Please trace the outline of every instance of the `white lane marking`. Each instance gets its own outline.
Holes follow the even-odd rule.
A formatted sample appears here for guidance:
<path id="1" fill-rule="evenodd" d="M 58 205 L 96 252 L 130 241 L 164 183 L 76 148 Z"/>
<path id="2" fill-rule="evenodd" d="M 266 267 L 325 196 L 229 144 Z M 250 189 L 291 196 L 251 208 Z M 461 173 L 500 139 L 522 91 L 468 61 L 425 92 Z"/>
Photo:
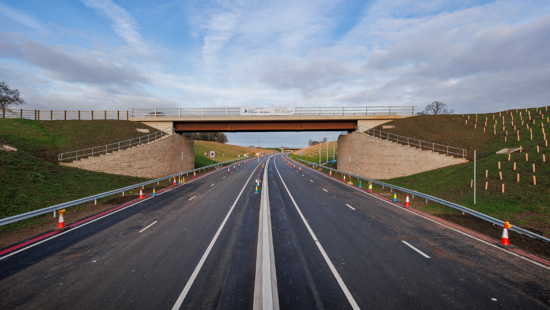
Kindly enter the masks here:
<path id="1" fill-rule="evenodd" d="M 370 194 L 360 189 L 347 184 L 345 185 L 355 190 L 374 198 L 386 203 L 391 206 L 410 213 L 425 219 L 434 223 L 452 230 L 463 235 L 483 243 L 496 249 L 504 252 L 524 260 L 534 264 L 545 269 L 550 270 L 550 267 L 541 264 L 537 262 L 503 248 L 479 238 L 468 234 L 457 229 L 451 227 L 435 220 L 429 218 L 423 215 L 401 207 L 376 196 Z M 336 180 L 324 174 L 318 173 L 334 181 Z M 339 181 L 338 184 L 342 184 Z"/>
<path id="2" fill-rule="evenodd" d="M 347 206 L 353 210 L 357 210 L 348 204 L 345 205 Z"/>
<path id="3" fill-rule="evenodd" d="M 216 184 L 214 183 L 209 186 L 211 187 L 215 185 Z"/>
<path id="4" fill-rule="evenodd" d="M 329 192 L 324 188 L 322 189 L 326 192 Z"/>
<path id="5" fill-rule="evenodd" d="M 190 198 L 189 201 L 194 199 L 196 196 L 194 196 Z"/>
<path id="6" fill-rule="evenodd" d="M 139 231 L 139 233 L 143 232 L 144 231 L 150 227 L 157 223 L 157 221 L 156 221 L 152 223 L 146 227 Z"/>
<path id="7" fill-rule="evenodd" d="M 330 260 L 324 249 L 316 237 L 304 216 L 292 196 L 288 188 L 284 182 L 277 167 L 276 162 L 274 160 L 275 167 L 280 178 L 292 201 L 302 220 L 309 232 L 322 255 L 329 267 L 333 275 L 336 279 L 348 300 L 353 309 L 360 309 L 358 305 L 346 285 L 343 281 L 336 269 Z"/>
<path id="8" fill-rule="evenodd" d="M 310 182 L 312 182 L 314 181 L 310 179 Z"/>
<path id="9" fill-rule="evenodd" d="M 99 220 L 127 209 L 131 207 L 135 206 L 150 199 L 154 197 L 149 197 L 131 204 L 127 206 L 117 210 L 104 215 L 95 219 L 79 225 L 68 230 L 54 235 L 48 238 L 33 244 L 25 247 L 21 249 L 6 255 L 0 258 L 1 261 L 6 258 L 21 252 L 48 241 L 80 228 L 84 227 Z M 164 190 L 160 193 L 157 193 L 157 196 L 164 194 L 198 179 L 192 179 L 186 183 L 178 185 L 166 190 Z M 211 174 L 211 173 L 204 175 L 200 176 L 199 175 L 199 179 L 207 176 Z M 213 171 L 215 172 L 211 172 L 214 173 L 217 171 Z"/>
<path id="10" fill-rule="evenodd" d="M 253 175 L 257 168 L 256 166 L 252 172 L 239 194 L 220 226 L 209 245 L 192 274 L 181 293 L 173 307 L 172 310 L 176 310 L 180 308 L 183 302 L 198 274 L 208 256 L 216 241 L 227 221 L 229 217 L 235 208 L 235 206 Z"/>
<path id="11" fill-rule="evenodd" d="M 403 240 L 402 241 L 402 242 L 420 254 L 426 258 L 430 258 L 430 257 L 415 247 Z"/>
<path id="12" fill-rule="evenodd" d="M 225 179 L 226 177 L 225 176 L 221 179 Z"/>
<path id="13" fill-rule="evenodd" d="M 305 176 L 303 173 L 302 176 Z"/>

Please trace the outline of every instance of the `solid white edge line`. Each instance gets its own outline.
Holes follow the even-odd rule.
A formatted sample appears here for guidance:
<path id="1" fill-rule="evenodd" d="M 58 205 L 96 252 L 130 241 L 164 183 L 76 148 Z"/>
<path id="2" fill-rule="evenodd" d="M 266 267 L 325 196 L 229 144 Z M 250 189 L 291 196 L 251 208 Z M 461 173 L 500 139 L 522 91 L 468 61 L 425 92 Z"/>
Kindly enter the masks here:
<path id="1" fill-rule="evenodd" d="M 427 255 L 418 249 L 407 242 L 403 240 L 402 241 L 402 242 L 420 254 L 426 258 L 430 258 L 431 257 Z"/>
<path id="2" fill-rule="evenodd" d="M 336 279 L 348 300 L 353 309 L 360 309 L 343 280 L 330 260 L 324 249 L 316 237 L 304 216 L 295 201 L 281 175 L 278 169 L 275 160 L 274 165 L 281 180 L 291 199 L 303 222 L 310 233 L 318 248 L 329 267 L 333 275 Z"/>
<path id="3" fill-rule="evenodd" d="M 400 207 L 381 198 L 371 194 L 347 184 L 343 184 L 353 189 L 369 196 L 370 197 L 377 199 L 390 205 L 391 206 L 410 213 L 442 226 L 452 230 L 461 234 L 490 246 L 494 248 L 524 260 L 532 263 L 540 267 L 550 270 L 550 267 L 543 265 L 539 263 L 517 254 L 500 247 L 495 244 L 490 243 L 484 240 L 461 231 L 442 223 L 429 218 L 421 214 L 412 211 L 405 208 Z M 321 174 L 331 180 L 337 181 L 332 178 L 324 174 Z M 342 183 L 338 181 L 338 185 Z"/>
<path id="4" fill-rule="evenodd" d="M 156 221 L 152 223 L 146 227 L 139 231 L 139 233 L 143 232 L 144 231 L 152 226 L 158 222 Z"/>
<path id="5" fill-rule="evenodd" d="M 95 219 L 72 228 L 68 230 L 54 235 L 48 238 L 28 246 L 26 246 L 21 249 L 1 257 L 0 256 L 0 261 L 6 258 L 16 254 L 24 251 L 40 244 L 58 237 L 67 233 L 75 230 L 97 221 L 106 217 L 117 213 L 128 208 L 138 205 L 140 203 L 156 197 L 151 197 L 138 201 L 120 209 L 109 213 Z M 185 185 L 195 180 L 208 176 L 209 175 L 204 175 L 196 179 L 190 181 L 183 184 L 179 184 L 169 189 L 164 190 L 156 195 L 157 196 L 164 194 L 177 188 Z M 216 170 L 211 173 L 217 172 Z"/>
<path id="6" fill-rule="evenodd" d="M 188 198 L 189 201 L 194 199 L 196 196 L 191 197 L 189 200 Z"/>
<path id="7" fill-rule="evenodd" d="M 176 310 L 180 308 L 193 283 L 201 269 L 208 256 L 216 241 L 227 221 L 229 217 L 235 208 L 234 208 L 241 196 L 257 168 L 255 167 L 239 194 L 217 231 L 198 264 L 194 270 L 191 276 L 187 282 L 183 290 L 171 310 Z"/>
<path id="8" fill-rule="evenodd" d="M 347 206 L 353 210 L 357 210 L 348 204 L 345 205 Z"/>

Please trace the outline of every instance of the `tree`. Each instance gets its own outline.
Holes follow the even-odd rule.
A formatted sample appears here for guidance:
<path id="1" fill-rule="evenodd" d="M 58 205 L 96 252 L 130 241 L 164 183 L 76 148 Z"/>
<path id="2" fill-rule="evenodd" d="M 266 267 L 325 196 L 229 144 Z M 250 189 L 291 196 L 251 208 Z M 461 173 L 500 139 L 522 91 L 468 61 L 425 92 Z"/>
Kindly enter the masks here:
<path id="1" fill-rule="evenodd" d="M 229 142 L 227 137 L 224 133 L 220 132 L 195 132 L 188 135 L 195 140 L 207 141 L 211 141 L 223 143 Z"/>
<path id="2" fill-rule="evenodd" d="M 20 96 L 19 91 L 16 89 L 12 90 L 4 81 L 0 82 L 0 108 L 9 108 L 10 105 L 21 105 L 26 103 Z"/>
<path id="3" fill-rule="evenodd" d="M 430 104 L 426 106 L 424 111 L 417 113 L 417 115 L 435 115 L 446 114 L 450 114 L 454 113 L 454 110 L 450 110 L 448 109 L 446 104 L 442 102 L 435 101 Z"/>

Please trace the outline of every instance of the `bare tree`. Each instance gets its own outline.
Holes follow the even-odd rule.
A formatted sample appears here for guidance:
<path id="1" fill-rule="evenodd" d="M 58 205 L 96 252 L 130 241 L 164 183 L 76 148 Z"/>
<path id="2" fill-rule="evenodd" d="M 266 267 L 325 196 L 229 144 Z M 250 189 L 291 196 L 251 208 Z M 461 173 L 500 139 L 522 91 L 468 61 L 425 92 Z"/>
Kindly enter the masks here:
<path id="1" fill-rule="evenodd" d="M 446 104 L 442 102 L 435 101 L 430 104 L 426 106 L 424 111 L 417 113 L 417 115 L 433 115 L 450 114 L 454 113 L 454 110 L 450 110 L 448 109 Z"/>
<path id="2" fill-rule="evenodd" d="M 12 90 L 4 81 L 0 82 L 0 108 L 9 108 L 10 105 L 21 105 L 26 103 L 20 96 L 19 91 L 16 89 Z"/>

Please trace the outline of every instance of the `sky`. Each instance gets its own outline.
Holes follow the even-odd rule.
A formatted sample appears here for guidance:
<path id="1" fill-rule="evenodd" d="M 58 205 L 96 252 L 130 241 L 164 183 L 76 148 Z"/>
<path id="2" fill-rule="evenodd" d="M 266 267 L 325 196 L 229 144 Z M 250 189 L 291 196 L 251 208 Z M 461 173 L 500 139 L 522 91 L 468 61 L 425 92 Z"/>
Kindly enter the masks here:
<path id="1" fill-rule="evenodd" d="M 550 1 L 460 1 L 428 0 L 360 1 L 346 0 L 288 1 L 217 1 L 199 0 L 177 1 L 113 0 L 0 0 L 0 80 L 19 90 L 29 109 L 56 110 L 125 110 L 134 108 L 265 107 L 417 106 L 421 110 L 432 101 L 442 101 L 457 113 L 479 113 L 526 107 L 543 106 L 550 104 Z M 310 139 L 319 140 L 319 133 L 228 133 L 231 142 L 247 145 L 249 140 L 277 141 L 272 145 L 303 145 Z"/>

